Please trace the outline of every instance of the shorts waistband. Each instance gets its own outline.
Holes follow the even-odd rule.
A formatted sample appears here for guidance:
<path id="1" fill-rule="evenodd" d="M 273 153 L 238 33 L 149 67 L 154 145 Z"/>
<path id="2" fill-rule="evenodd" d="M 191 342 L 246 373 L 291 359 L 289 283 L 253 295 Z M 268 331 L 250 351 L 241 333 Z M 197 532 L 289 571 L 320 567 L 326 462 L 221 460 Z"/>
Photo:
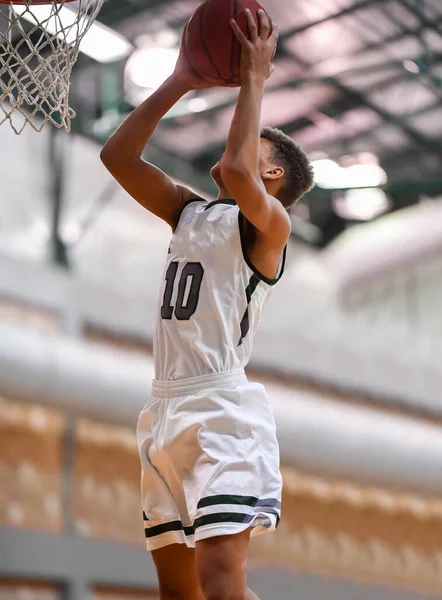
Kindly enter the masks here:
<path id="1" fill-rule="evenodd" d="M 164 381 L 154 380 L 152 384 L 152 396 L 160 398 L 170 398 L 183 396 L 202 389 L 220 386 L 233 383 L 246 383 L 246 377 L 243 367 L 229 371 L 172 381 Z"/>

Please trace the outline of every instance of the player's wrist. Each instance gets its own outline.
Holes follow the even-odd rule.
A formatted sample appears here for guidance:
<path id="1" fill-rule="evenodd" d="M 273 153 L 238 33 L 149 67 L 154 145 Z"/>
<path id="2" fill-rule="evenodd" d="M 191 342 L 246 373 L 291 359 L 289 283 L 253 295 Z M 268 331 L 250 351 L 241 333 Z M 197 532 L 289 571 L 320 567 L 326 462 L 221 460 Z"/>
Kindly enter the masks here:
<path id="1" fill-rule="evenodd" d="M 242 74 L 242 85 L 245 85 L 264 88 L 264 87 L 267 76 L 261 72 L 257 72 L 252 70 L 249 70 Z"/>
<path id="2" fill-rule="evenodd" d="M 184 95 L 195 88 L 193 80 L 191 73 L 186 72 L 181 70 L 177 70 L 168 78 L 169 83 L 175 88 L 177 92 L 181 93 Z"/>

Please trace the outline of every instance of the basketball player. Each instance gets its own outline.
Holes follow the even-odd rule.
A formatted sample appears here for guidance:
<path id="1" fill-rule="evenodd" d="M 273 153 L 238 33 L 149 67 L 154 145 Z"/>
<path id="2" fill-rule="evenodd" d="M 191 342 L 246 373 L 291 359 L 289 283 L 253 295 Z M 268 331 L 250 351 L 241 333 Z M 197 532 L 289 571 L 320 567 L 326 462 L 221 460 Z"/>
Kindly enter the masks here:
<path id="1" fill-rule="evenodd" d="M 152 395 L 141 413 L 137 431 L 142 468 L 142 493 L 146 539 L 157 568 L 161 600 L 250 600 L 257 597 L 247 589 L 246 574 L 247 553 L 250 536 L 275 529 L 279 521 L 282 482 L 279 467 L 279 452 L 272 413 L 263 386 L 247 381 L 243 371 L 250 358 L 252 343 L 266 298 L 283 273 L 286 247 L 292 226 L 286 210 L 312 187 L 312 170 L 304 153 L 282 132 L 268 128 L 260 131 L 260 119 L 265 80 L 270 76 L 277 40 L 276 27 L 269 38 L 270 23 L 262 10 L 260 36 L 251 13 L 247 13 L 249 35 L 247 39 L 233 20 L 232 28 L 242 46 L 241 87 L 225 153 L 211 173 L 219 189 L 218 201 L 208 202 L 184 186 L 178 185 L 154 166 L 143 161 L 140 155 L 162 117 L 188 91 L 216 84 L 199 79 L 191 70 L 182 49 L 174 74 L 126 119 L 105 145 L 100 156 L 111 173 L 138 202 L 170 225 L 173 233 L 168 254 L 160 300 L 154 348 L 156 378 L 152 387 Z"/>

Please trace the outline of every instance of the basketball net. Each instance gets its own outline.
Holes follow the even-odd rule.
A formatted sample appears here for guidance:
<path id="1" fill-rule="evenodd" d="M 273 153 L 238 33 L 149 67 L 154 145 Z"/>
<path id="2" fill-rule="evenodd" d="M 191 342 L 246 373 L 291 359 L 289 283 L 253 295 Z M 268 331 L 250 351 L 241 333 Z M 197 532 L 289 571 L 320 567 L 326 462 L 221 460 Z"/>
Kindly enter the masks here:
<path id="1" fill-rule="evenodd" d="M 69 88 L 71 71 L 78 57 L 80 42 L 91 26 L 103 4 L 103 0 L 0 0 L 0 125 L 8 121 L 16 134 L 20 134 L 28 123 L 35 131 L 41 131 L 48 121 L 57 127 L 70 131 L 71 119 L 75 117 L 75 112 L 69 106 Z"/>

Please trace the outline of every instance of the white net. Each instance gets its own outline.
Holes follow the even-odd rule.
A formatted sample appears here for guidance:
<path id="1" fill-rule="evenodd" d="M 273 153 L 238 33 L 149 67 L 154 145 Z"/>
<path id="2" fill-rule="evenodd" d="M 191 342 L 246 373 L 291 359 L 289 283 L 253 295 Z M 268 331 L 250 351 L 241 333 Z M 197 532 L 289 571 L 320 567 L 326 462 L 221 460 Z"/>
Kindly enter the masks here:
<path id="1" fill-rule="evenodd" d="M 71 119 L 75 117 L 75 113 L 69 106 L 69 88 L 71 72 L 78 56 L 80 42 L 93 23 L 104 0 L 49 0 L 45 3 L 40 0 L 12 0 L 0 0 L 0 126 L 8 121 L 17 134 L 21 133 L 27 124 L 31 125 L 36 131 L 40 131 L 48 121 L 69 131 Z"/>

